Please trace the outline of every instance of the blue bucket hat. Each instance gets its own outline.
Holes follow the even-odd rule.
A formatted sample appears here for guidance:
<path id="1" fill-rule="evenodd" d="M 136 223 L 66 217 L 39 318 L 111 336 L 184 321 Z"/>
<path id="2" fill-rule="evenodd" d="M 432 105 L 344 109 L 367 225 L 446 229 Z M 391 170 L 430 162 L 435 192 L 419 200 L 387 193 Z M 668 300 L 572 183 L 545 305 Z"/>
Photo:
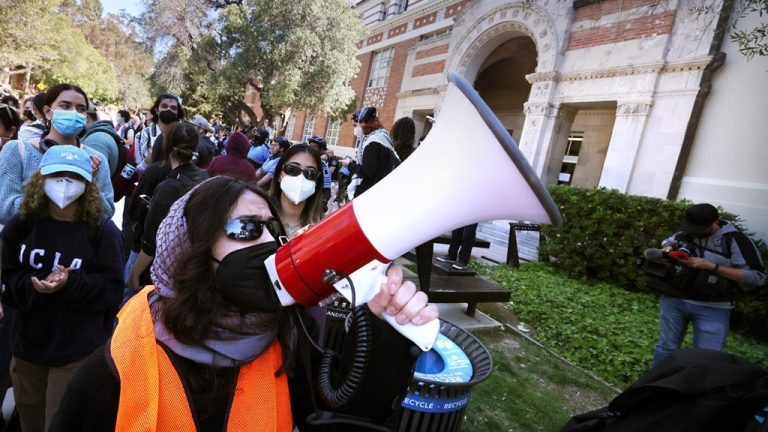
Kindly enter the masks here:
<path id="1" fill-rule="evenodd" d="M 92 169 L 90 155 L 85 151 L 77 147 L 70 145 L 56 145 L 49 148 L 43 156 L 39 167 L 41 175 L 47 175 L 60 172 L 71 172 L 79 175 L 89 182 L 92 181 Z"/>

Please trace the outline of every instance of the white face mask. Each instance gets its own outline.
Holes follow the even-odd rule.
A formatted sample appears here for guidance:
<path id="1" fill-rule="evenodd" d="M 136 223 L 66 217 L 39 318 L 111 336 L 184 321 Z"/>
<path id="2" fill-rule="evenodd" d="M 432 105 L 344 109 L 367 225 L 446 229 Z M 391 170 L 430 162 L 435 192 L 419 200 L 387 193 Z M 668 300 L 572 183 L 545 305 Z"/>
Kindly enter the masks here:
<path id="1" fill-rule="evenodd" d="M 359 138 L 363 138 L 365 135 L 361 126 L 359 125 L 357 125 L 354 130 L 354 135 Z"/>
<path id="2" fill-rule="evenodd" d="M 55 204 L 62 209 L 66 207 L 83 195 L 86 186 L 84 182 L 65 177 L 58 177 L 54 178 L 46 178 L 44 184 L 44 191 L 47 197 Z"/>
<path id="3" fill-rule="evenodd" d="M 315 181 L 307 180 L 303 175 L 293 176 L 285 175 L 280 182 L 281 189 L 288 199 L 292 202 L 297 205 L 299 204 L 314 194 L 316 189 L 316 185 Z"/>

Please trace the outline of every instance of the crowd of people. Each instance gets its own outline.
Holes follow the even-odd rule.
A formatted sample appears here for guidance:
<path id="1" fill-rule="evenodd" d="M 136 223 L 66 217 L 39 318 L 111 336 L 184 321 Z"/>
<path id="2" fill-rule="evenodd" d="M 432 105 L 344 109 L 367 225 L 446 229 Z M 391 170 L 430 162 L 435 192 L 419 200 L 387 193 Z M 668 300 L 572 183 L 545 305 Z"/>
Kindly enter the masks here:
<path id="1" fill-rule="evenodd" d="M 304 228 L 320 221 L 353 196 L 358 196 L 390 172 L 412 151 L 414 133 L 400 122 L 396 144 L 378 120 L 375 108 L 358 109 L 353 118 L 360 125 L 358 150 L 355 159 L 337 158 L 321 135 L 297 144 L 275 133 L 266 120 L 260 128 L 234 130 L 198 115 L 189 116 L 177 95 L 160 94 L 146 113 L 128 108 L 111 113 L 76 85 L 60 84 L 21 102 L 5 99 L 0 106 L 0 219 L 2 226 L 2 319 L 0 323 L 0 391 L 12 386 L 17 418 L 23 431 L 112 430 L 290 430 L 314 430 L 306 417 L 325 403 L 315 395 L 313 370 L 302 370 L 303 359 L 317 365 L 318 353 L 300 349 L 303 338 L 318 338 L 324 312 L 318 307 L 280 307 L 263 261 L 276 252 L 281 238 L 291 239 Z M 379 320 L 373 320 L 376 344 L 370 367 L 370 383 L 393 398 L 401 395 L 415 361 L 409 342 Z M 395 265 L 391 267 L 381 291 L 360 313 L 373 316 L 394 314 L 403 322 L 423 323 L 437 318 L 437 311 Z M 121 227 L 111 221 L 119 201 L 124 200 Z M 389 403 L 381 418 L 398 405 Z"/>

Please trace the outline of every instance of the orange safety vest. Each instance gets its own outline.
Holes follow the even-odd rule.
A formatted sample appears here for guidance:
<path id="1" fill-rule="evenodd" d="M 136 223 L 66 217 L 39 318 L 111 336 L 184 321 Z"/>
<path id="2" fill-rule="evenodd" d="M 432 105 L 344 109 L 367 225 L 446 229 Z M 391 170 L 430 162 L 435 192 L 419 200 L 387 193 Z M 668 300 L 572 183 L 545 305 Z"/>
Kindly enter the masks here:
<path id="1" fill-rule="evenodd" d="M 110 343 L 110 352 L 119 376 L 120 394 L 116 425 L 116 431 L 124 432 L 156 431 L 183 432 L 196 430 L 189 403 L 180 378 L 164 349 L 157 344 L 147 297 L 154 287 L 148 286 L 130 300 L 118 314 L 119 322 Z M 238 378 L 227 422 L 227 431 L 269 431 L 290 432 L 293 428 L 287 379 L 285 373 L 275 378 L 275 372 L 282 365 L 282 352 L 279 344 L 276 340 L 268 350 L 252 362 L 240 367 Z"/>

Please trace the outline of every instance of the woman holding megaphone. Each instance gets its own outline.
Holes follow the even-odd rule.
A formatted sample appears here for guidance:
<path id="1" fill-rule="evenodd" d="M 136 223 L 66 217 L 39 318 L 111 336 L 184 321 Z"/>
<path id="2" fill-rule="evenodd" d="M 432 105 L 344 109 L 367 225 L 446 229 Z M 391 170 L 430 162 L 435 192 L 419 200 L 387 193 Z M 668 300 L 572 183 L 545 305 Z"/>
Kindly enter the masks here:
<path id="1" fill-rule="evenodd" d="M 309 351 L 297 349 L 297 341 L 305 336 L 297 327 L 306 316 L 300 305 L 282 309 L 264 267 L 264 260 L 278 250 L 277 238 L 285 235 L 277 209 L 257 187 L 228 177 L 216 177 L 197 186 L 175 203 L 158 231 L 156 260 L 152 270 L 154 286 L 149 286 L 130 300 L 119 314 L 119 323 L 110 342 L 90 356 L 71 383 L 52 426 L 52 431 L 75 430 L 109 431 L 148 430 L 170 431 L 207 430 L 263 430 L 292 431 L 295 425 L 302 431 L 316 430 L 305 422 L 315 403 L 324 407 L 313 395 L 316 391 L 304 372 L 316 366 Z M 363 386 L 376 390 L 380 400 L 354 396 L 344 409 L 357 413 L 357 406 L 370 405 L 380 409 L 383 422 L 408 379 L 415 359 L 409 351 L 413 345 L 381 321 L 373 317 L 371 362 Z M 377 318 L 390 313 L 403 323 L 421 324 L 437 319 L 437 310 L 411 282 L 404 282 L 400 267 L 391 268 L 380 292 L 361 311 Z"/>

